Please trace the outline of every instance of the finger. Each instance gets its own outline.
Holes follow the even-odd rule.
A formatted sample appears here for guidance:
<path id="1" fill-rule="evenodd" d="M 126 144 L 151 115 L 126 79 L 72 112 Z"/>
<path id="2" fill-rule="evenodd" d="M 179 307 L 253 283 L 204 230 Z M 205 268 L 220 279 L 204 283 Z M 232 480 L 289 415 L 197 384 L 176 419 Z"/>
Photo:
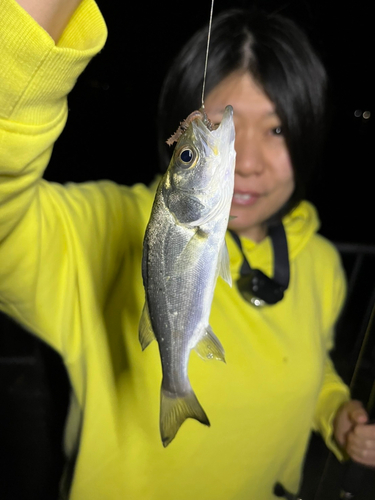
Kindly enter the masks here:
<path id="1" fill-rule="evenodd" d="M 347 451 L 351 459 L 363 465 L 365 465 L 371 467 L 375 467 L 375 450 L 357 449 L 348 449 Z"/>
<path id="2" fill-rule="evenodd" d="M 375 439 L 367 439 L 362 436 L 356 436 L 353 431 L 348 437 L 346 448 L 348 455 L 354 460 L 365 465 L 371 466 L 375 466 Z"/>
<path id="3" fill-rule="evenodd" d="M 358 436 L 353 432 L 348 436 L 347 441 L 347 446 L 351 448 L 375 450 L 375 441 L 373 437 L 366 437 L 362 435 Z"/>
<path id="4" fill-rule="evenodd" d="M 361 402 L 355 400 L 351 402 L 350 407 L 348 410 L 348 416 L 351 422 L 355 424 L 363 424 L 367 423 L 369 419 L 368 415 Z"/>
<path id="5" fill-rule="evenodd" d="M 373 424 L 369 425 L 357 424 L 353 429 L 350 434 L 353 435 L 353 438 L 375 440 L 375 425 Z"/>

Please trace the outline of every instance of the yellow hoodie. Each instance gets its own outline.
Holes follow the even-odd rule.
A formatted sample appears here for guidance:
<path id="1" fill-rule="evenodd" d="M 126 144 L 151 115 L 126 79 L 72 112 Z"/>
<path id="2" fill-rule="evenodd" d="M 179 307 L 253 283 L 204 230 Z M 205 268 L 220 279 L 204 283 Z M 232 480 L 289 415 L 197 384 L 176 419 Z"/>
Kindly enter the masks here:
<path id="1" fill-rule="evenodd" d="M 107 181 L 63 186 L 40 179 L 51 155 L 53 144 L 63 129 L 67 114 L 66 96 L 91 57 L 103 46 L 107 34 L 104 22 L 93 0 L 83 0 L 57 45 L 13 0 L 2 0 L 0 38 L 0 308 L 53 347 L 63 356 L 73 388 L 72 401 L 64 444 L 70 464 L 75 466 L 71 477 L 66 473 L 65 484 L 71 483 L 71 500 L 185 500 L 274 499 L 273 486 L 278 480 L 292 493 L 298 490 L 302 463 L 311 429 L 319 430 L 333 450 L 331 420 L 339 405 L 350 397 L 347 389 L 333 369 L 327 353 L 332 346 L 333 327 L 345 296 L 345 281 L 337 253 L 331 245 L 316 233 L 319 222 L 314 208 L 305 201 L 284 220 L 290 250 L 291 282 L 282 302 L 258 310 L 244 301 L 236 290 L 219 278 L 209 322 L 225 348 L 227 363 L 205 362 L 192 353 L 188 370 L 193 387 L 211 422 L 210 429 L 189 418 L 168 449 L 162 446 L 158 429 L 161 370 L 156 341 L 143 354 L 138 341 L 138 324 L 144 300 L 141 272 L 142 241 L 155 191 L 139 184 L 129 189 Z M 257 245 L 245 239 L 242 243 L 251 265 L 272 275 L 272 252 L 268 238 Z M 233 280 L 237 277 L 242 258 L 231 237 L 227 238 Z"/>

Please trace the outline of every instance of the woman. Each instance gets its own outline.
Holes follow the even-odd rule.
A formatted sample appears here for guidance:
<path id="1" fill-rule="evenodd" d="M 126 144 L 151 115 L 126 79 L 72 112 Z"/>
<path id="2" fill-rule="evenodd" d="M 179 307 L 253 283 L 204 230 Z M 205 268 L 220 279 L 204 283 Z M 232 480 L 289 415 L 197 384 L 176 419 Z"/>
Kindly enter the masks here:
<path id="1" fill-rule="evenodd" d="M 156 188 L 139 185 L 129 189 L 106 182 L 59 186 L 41 180 L 54 143 L 63 128 L 67 115 L 66 96 L 87 62 L 103 45 L 106 33 L 103 20 L 93 0 L 40 2 L 5 0 L 3 4 L 2 48 L 3 66 L 12 70 L 1 74 L 1 211 L 0 258 L 1 308 L 55 348 L 63 356 L 73 388 L 65 445 L 69 464 L 61 497 L 75 499 L 170 498 L 189 499 L 252 498 L 272 500 L 277 482 L 294 494 L 299 487 L 301 467 L 311 428 L 320 429 L 328 444 L 340 456 L 343 450 L 362 462 L 374 463 L 374 429 L 363 425 L 368 417 L 358 403 L 349 401 L 348 391 L 335 372 L 327 354 L 332 345 L 332 330 L 344 299 L 345 285 L 339 260 L 333 246 L 315 234 L 319 223 L 314 208 L 301 200 L 308 159 L 317 143 L 316 128 L 321 120 L 324 73 L 301 33 L 285 19 L 260 16 L 261 30 L 237 27 L 244 16 L 230 13 L 213 25 L 206 109 L 212 120 L 220 120 L 223 105 L 234 105 L 238 155 L 231 226 L 232 234 L 227 236 L 232 277 L 237 283 L 245 256 L 253 268 L 273 277 L 273 245 L 278 261 L 278 237 L 272 246 L 273 227 L 284 228 L 288 239 L 288 281 L 284 285 L 284 298 L 261 309 L 246 301 L 246 291 L 218 280 L 211 315 L 211 326 L 225 347 L 227 363 L 205 363 L 191 354 L 189 372 L 192 384 L 212 423 L 209 429 L 190 419 L 182 427 L 173 443 L 165 450 L 160 443 L 158 425 L 161 372 L 157 345 L 152 345 L 142 354 L 138 340 L 138 324 L 144 300 L 141 272 L 142 241 Z M 226 27 L 231 25 L 240 58 L 230 66 L 213 63 Z M 171 72 L 162 101 L 163 114 L 177 105 L 169 90 L 176 87 Z M 191 59 L 188 69 L 195 75 L 194 54 L 191 43 L 183 52 L 183 61 Z M 199 106 L 197 91 L 193 107 L 189 101 L 177 122 Z M 309 69 L 319 83 L 312 87 L 302 75 Z M 286 62 L 300 60 L 299 68 L 287 68 Z M 189 96 L 181 78 L 179 92 Z M 301 76 L 291 93 L 289 83 Z M 311 106 L 299 117 L 300 105 Z M 268 41 L 277 40 L 272 50 Z M 288 79 L 279 81 L 284 71 Z"/>

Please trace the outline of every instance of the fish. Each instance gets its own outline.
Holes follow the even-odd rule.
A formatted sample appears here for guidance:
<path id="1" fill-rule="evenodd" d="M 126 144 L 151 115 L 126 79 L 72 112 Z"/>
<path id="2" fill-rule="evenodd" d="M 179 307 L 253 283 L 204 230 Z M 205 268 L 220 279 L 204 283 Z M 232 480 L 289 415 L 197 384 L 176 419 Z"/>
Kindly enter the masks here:
<path id="1" fill-rule="evenodd" d="M 150 218 L 146 230 L 143 243 L 142 274 L 145 291 L 145 302 L 139 326 L 139 339 L 143 351 L 156 338 L 159 347 L 162 369 L 162 377 L 160 401 L 160 435 L 164 447 L 169 445 L 186 419 L 193 418 L 209 427 L 210 423 L 191 386 L 188 375 L 188 363 L 192 348 L 203 358 L 225 361 L 224 349 L 208 323 L 216 282 L 219 275 L 231 285 L 228 254 L 225 239 L 234 187 L 235 152 L 234 147 L 235 133 L 233 121 L 233 107 L 226 106 L 220 125 L 214 126 L 209 120 L 203 110 L 195 111 L 182 123 L 172 140 L 177 142 L 168 168 L 158 185 Z"/>

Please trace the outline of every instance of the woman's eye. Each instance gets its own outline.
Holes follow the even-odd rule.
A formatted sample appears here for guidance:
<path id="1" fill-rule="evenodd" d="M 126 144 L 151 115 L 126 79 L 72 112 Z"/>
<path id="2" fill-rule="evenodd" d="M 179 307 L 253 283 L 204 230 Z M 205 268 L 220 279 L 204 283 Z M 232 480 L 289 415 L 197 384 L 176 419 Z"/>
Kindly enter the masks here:
<path id="1" fill-rule="evenodd" d="M 280 126 L 276 127 L 272 129 L 272 134 L 277 136 L 282 135 L 283 135 L 282 127 Z"/>

